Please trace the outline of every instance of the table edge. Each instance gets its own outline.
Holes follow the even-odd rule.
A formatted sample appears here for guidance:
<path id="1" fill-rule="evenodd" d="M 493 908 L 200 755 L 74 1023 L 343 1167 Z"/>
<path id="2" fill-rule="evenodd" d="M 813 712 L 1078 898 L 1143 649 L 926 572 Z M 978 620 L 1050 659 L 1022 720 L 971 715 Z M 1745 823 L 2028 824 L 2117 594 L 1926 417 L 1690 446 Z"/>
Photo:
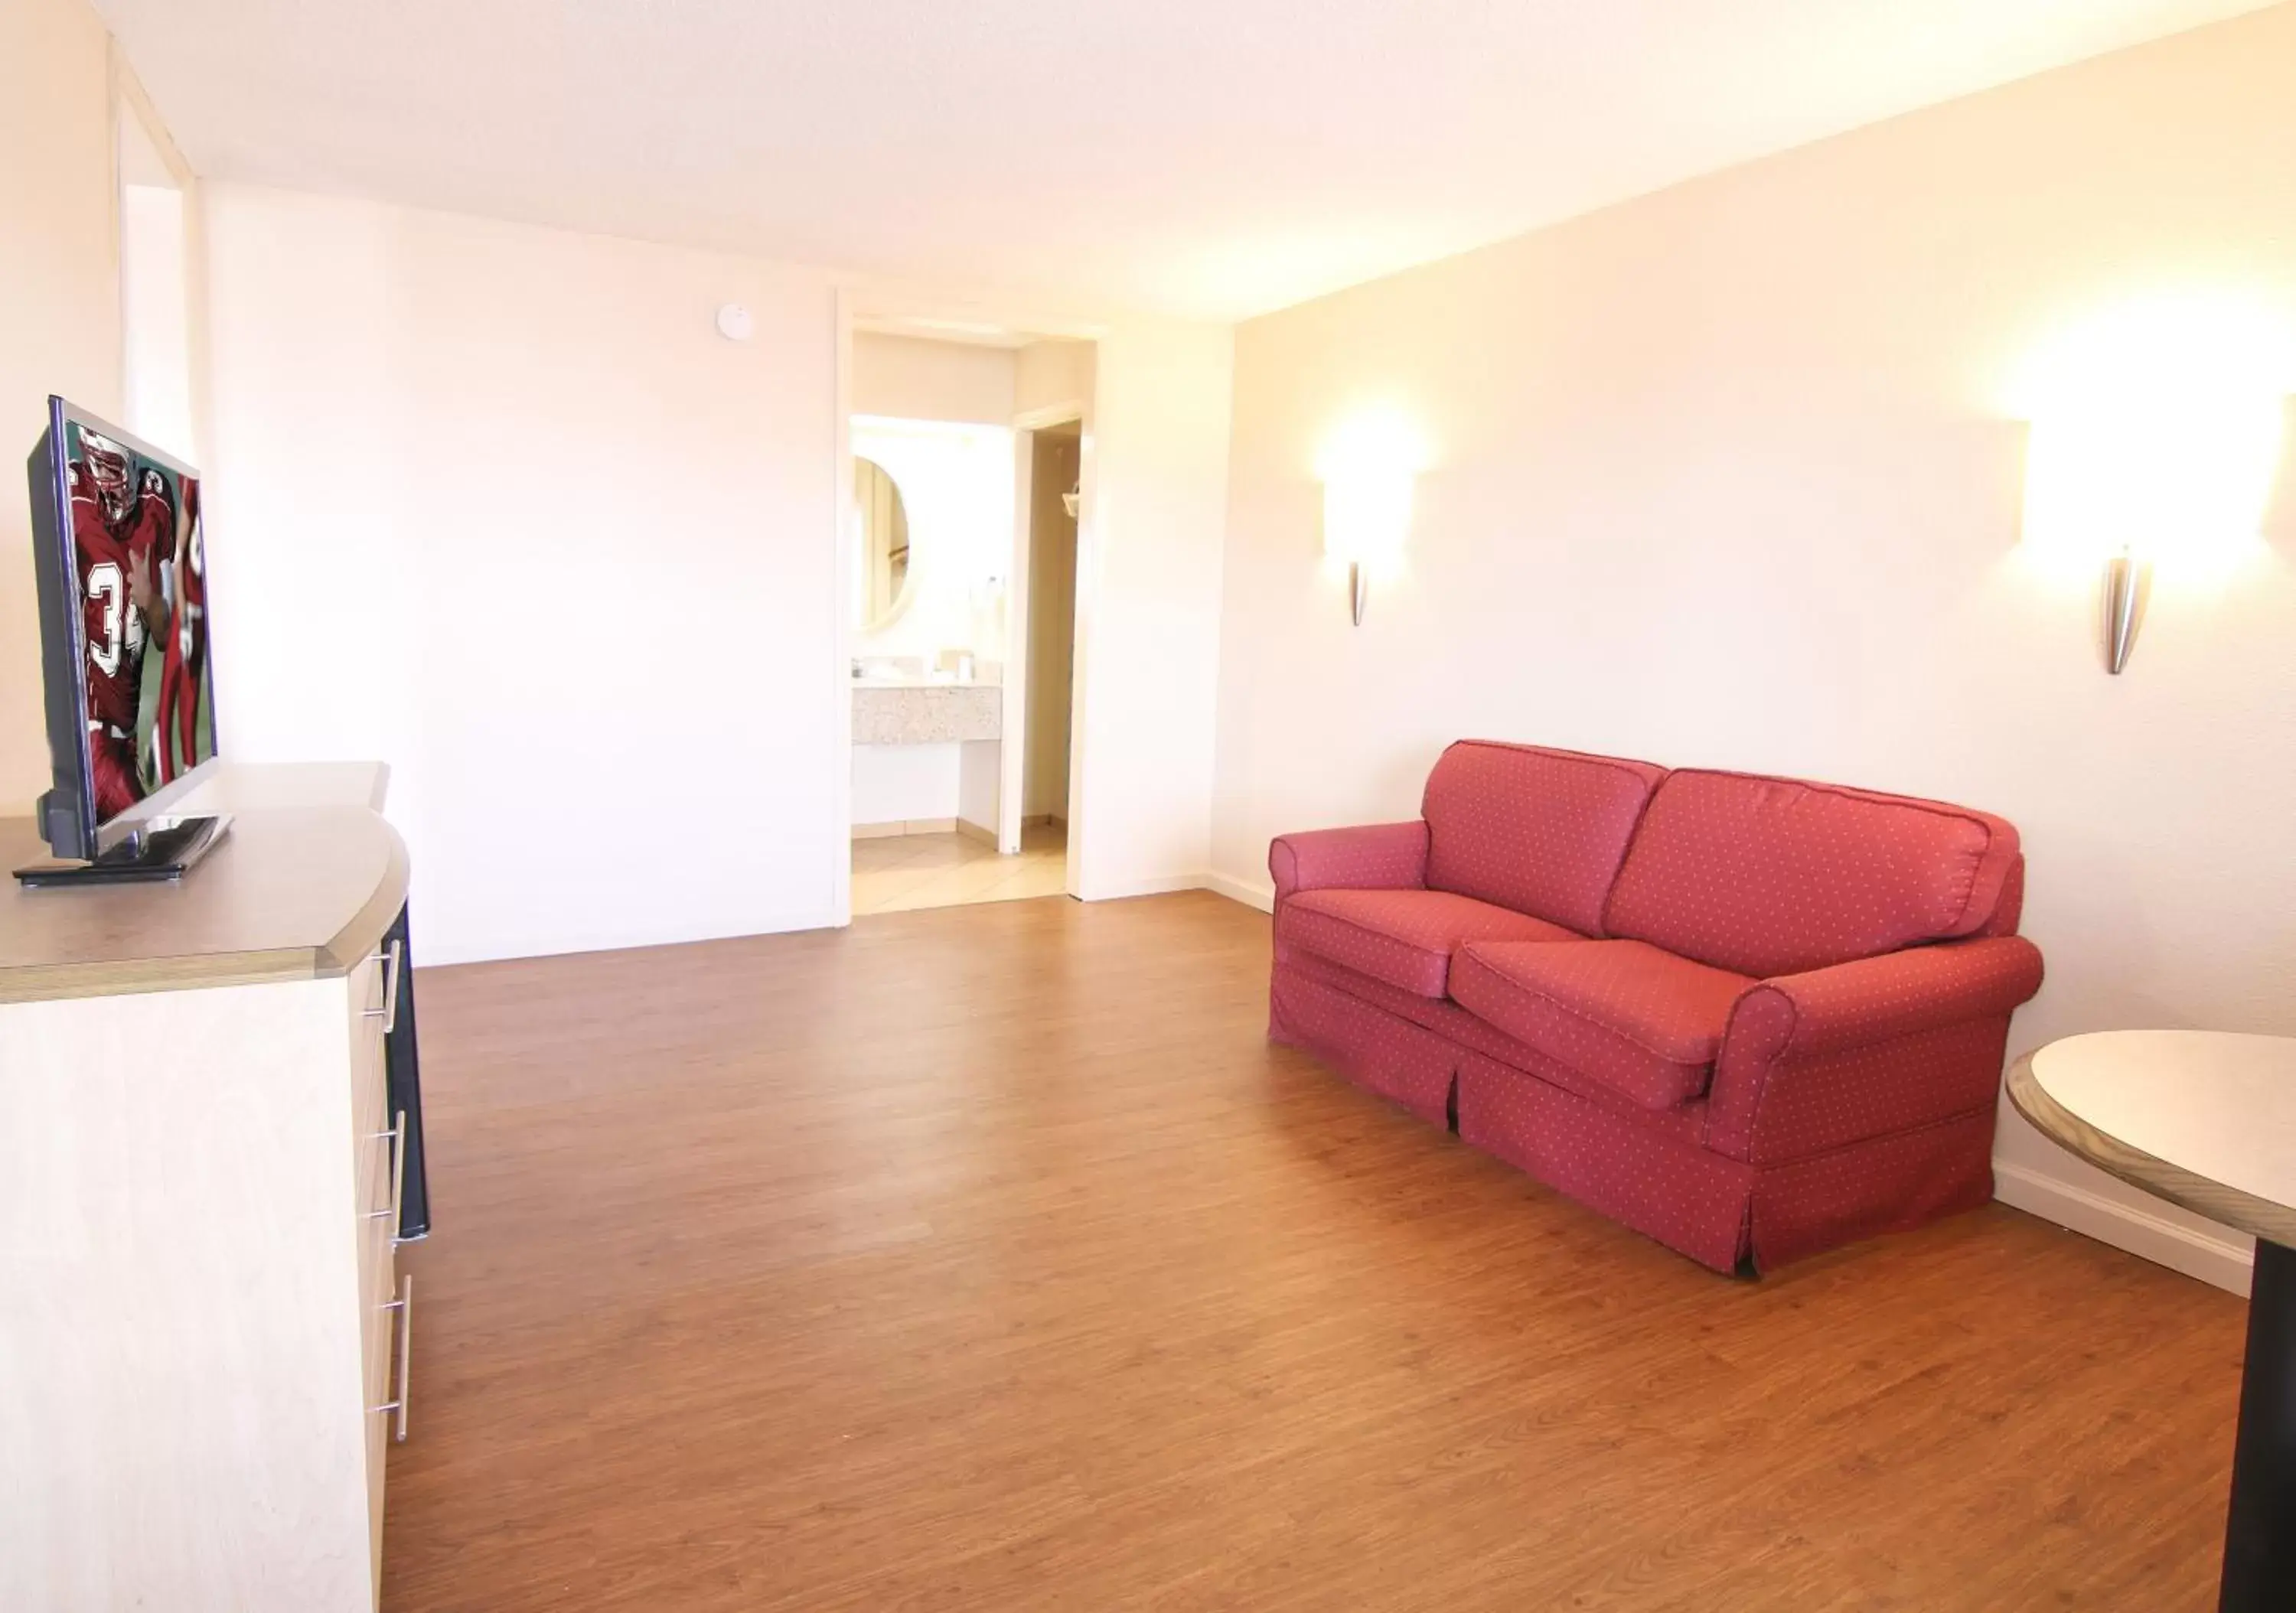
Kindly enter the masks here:
<path id="1" fill-rule="evenodd" d="M 2032 1069 L 2033 1052 L 2028 1052 L 2011 1063 L 2004 1083 L 2013 1107 L 2029 1124 L 2061 1148 L 2123 1182 L 2212 1221 L 2284 1246 L 2296 1246 L 2296 1211 L 2197 1174 L 2120 1141 L 2072 1113 L 2048 1093 Z"/>

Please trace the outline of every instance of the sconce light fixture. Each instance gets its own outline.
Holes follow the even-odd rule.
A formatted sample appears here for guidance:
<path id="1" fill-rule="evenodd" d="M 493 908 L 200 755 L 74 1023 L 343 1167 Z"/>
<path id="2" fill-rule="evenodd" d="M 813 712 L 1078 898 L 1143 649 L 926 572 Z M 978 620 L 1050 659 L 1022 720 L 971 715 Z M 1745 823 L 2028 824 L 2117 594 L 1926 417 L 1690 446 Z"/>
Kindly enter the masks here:
<path id="1" fill-rule="evenodd" d="M 2106 561 L 2103 597 L 2103 635 L 2106 668 L 2112 675 L 2120 674 L 2127 664 L 2141 616 L 2150 569 L 2124 550 Z"/>
<path id="2" fill-rule="evenodd" d="M 1324 486 L 1323 528 L 1324 553 L 1329 561 L 1347 567 L 1351 618 L 1356 626 L 1363 624 L 1372 577 L 1398 571 L 1412 519 L 1414 483 L 1421 457 L 1414 434 L 1391 416 L 1362 416 L 1337 433 L 1318 464 Z"/>
<path id="3" fill-rule="evenodd" d="M 2132 300 L 2067 329 L 2029 364 L 2018 410 L 2032 422 L 2027 464 L 2025 545 L 2092 577 L 2102 561 L 2100 639 L 2104 669 L 2118 675 L 2127 665 L 2146 612 L 2155 571 L 2203 578 L 2228 574 L 2260 548 L 2264 516 L 2283 452 L 2287 394 L 2296 372 L 2296 336 L 2277 315 L 2232 298 L 2187 294 Z"/>

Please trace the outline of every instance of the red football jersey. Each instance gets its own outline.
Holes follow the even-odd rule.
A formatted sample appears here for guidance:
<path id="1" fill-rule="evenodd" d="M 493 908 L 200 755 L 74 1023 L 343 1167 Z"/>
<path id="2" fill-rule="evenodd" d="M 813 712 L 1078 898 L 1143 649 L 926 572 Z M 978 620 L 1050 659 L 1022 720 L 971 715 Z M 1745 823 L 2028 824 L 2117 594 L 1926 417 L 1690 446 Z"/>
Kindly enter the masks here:
<path id="1" fill-rule="evenodd" d="M 69 466 L 69 490 L 86 649 L 87 719 L 96 780 L 98 816 L 108 817 L 143 797 L 135 765 L 137 714 L 146 636 L 144 623 L 133 601 L 132 579 L 138 568 L 151 568 L 159 553 L 173 548 L 174 511 L 163 477 L 146 470 L 125 517 L 117 528 L 106 519 L 94 478 L 78 461 Z"/>
<path id="2" fill-rule="evenodd" d="M 106 521 L 92 476 L 76 461 L 69 469 L 71 518 L 83 608 L 84 635 L 86 645 L 88 717 L 133 735 L 144 636 L 143 623 L 132 602 L 129 577 L 133 559 L 127 540 Z M 131 534 L 139 522 L 125 523 Z"/>
<path id="3" fill-rule="evenodd" d="M 146 468 L 142 473 L 137 500 L 127 537 L 133 554 L 146 563 L 172 557 L 176 537 L 176 506 L 165 476 L 158 469 Z"/>

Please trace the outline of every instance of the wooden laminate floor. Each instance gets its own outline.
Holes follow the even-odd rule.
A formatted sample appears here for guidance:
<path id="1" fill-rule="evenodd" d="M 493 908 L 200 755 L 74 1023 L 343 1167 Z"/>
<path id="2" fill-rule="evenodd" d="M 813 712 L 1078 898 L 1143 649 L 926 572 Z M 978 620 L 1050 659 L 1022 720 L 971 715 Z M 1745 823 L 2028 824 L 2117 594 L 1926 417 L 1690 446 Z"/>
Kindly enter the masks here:
<path id="1" fill-rule="evenodd" d="M 1262 1040 L 1267 920 L 1210 895 L 1087 905 L 1055 898 L 861 919 L 848 931 L 434 970 L 419 976 L 436 1235 L 406 1253 L 418 1285 L 411 1443 L 391 1453 L 384 1603 L 397 1613 L 537 1609 L 2202 1609 L 2211 1606 L 2245 1314 L 2239 1300 L 2000 1207 L 1742 1283 L 1693 1267 Z"/>

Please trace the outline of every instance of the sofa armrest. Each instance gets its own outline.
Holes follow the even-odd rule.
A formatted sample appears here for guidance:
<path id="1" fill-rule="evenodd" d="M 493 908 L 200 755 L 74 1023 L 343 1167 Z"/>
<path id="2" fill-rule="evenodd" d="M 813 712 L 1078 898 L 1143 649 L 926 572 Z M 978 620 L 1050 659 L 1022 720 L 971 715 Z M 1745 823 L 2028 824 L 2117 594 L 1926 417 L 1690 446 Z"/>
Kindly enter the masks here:
<path id="1" fill-rule="evenodd" d="M 1429 842 L 1428 827 L 1423 820 L 1297 832 L 1278 837 L 1270 843 L 1268 864 L 1278 903 L 1298 891 L 1322 888 L 1408 888 L 1423 887 Z"/>
<path id="2" fill-rule="evenodd" d="M 1792 1158 L 1980 1109 L 1995 1101 L 2010 1013 L 2038 993 L 2044 975 L 2039 950 L 2021 937 L 1997 937 L 1928 946 L 1759 982 L 1739 996 L 1718 1053 L 1709 1104 L 1708 1145 L 1733 1157 L 1762 1161 Z"/>
<path id="3" fill-rule="evenodd" d="M 1724 1060 L 1738 1047 L 1767 1062 L 1787 1055 L 1812 1055 L 1874 1043 L 1964 1020 L 2007 1014 L 2038 992 L 2043 967 L 2038 948 L 2021 937 L 2003 937 L 1923 946 L 1763 981 L 1743 993 L 1734 1006 L 1720 1052 Z"/>

